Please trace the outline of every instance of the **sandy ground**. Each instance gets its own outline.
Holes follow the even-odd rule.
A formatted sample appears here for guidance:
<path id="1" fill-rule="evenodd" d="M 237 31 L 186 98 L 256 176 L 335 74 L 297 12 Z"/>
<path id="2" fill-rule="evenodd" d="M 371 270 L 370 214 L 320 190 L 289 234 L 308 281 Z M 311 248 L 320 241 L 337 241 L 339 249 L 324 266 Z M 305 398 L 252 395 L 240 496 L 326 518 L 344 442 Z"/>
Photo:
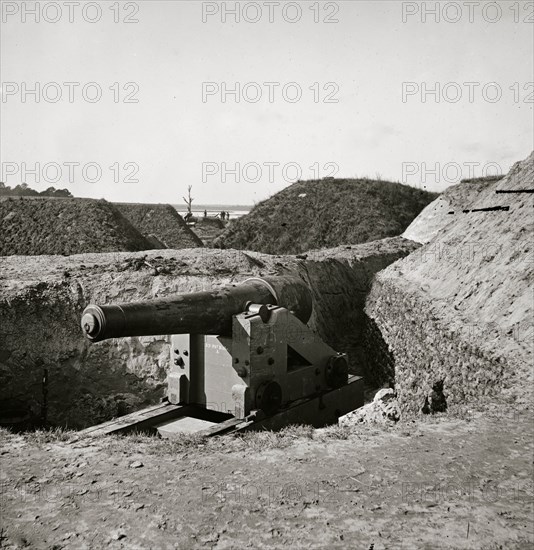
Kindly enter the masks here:
<path id="1" fill-rule="evenodd" d="M 306 428 L 291 428 L 278 435 L 266 432 L 247 436 L 167 441 L 145 436 L 109 437 L 94 441 L 78 439 L 75 433 L 13 435 L 5 431 L 1 433 L 1 548 L 182 548 L 353 548 L 369 550 L 390 549 L 532 549 L 534 542 L 533 471 L 534 433 L 533 411 L 494 410 L 491 414 L 465 410 L 453 416 L 436 416 L 415 421 L 404 421 L 392 427 L 359 426 L 348 430 L 335 427 L 316 431 Z"/>

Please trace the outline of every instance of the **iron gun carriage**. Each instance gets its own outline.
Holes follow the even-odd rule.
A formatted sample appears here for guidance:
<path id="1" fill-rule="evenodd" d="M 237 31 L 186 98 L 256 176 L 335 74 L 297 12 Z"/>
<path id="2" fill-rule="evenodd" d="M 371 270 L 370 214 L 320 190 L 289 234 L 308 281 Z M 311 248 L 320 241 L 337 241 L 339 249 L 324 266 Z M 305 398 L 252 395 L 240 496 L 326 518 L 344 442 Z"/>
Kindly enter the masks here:
<path id="1" fill-rule="evenodd" d="M 167 396 L 162 404 L 86 430 L 94 434 L 155 427 L 163 437 L 185 431 L 214 433 L 257 428 L 276 429 L 288 424 L 303 423 L 318 427 L 337 422 L 337 417 L 363 405 L 363 379 L 349 374 L 346 354 L 337 352 L 324 342 L 306 325 L 312 314 L 312 293 L 300 278 L 288 275 L 248 279 L 239 284 L 230 284 L 216 290 L 192 293 L 152 301 L 114 305 L 89 305 L 83 312 L 81 323 L 85 337 L 94 342 L 115 338 L 169 334 L 171 365 L 167 381 Z"/>

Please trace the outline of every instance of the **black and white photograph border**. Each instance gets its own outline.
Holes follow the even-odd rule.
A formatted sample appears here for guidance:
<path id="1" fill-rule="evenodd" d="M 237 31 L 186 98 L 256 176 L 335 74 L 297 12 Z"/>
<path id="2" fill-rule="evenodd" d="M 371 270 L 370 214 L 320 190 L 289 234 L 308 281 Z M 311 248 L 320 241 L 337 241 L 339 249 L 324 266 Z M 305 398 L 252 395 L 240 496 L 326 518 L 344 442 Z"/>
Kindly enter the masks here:
<path id="1" fill-rule="evenodd" d="M 534 2 L 530 0 L 240 0 L 0 0 L 0 549 L 231 549 L 502 550 L 534 548 L 534 290 Z"/>

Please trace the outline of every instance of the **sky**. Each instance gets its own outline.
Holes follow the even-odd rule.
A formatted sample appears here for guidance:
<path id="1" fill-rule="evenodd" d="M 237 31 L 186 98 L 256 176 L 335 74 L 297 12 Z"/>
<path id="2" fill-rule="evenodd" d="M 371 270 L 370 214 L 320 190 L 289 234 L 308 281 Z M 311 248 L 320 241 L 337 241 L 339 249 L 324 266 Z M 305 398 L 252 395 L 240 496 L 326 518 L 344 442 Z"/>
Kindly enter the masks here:
<path id="1" fill-rule="evenodd" d="M 405 2 L 397 0 L 318 2 L 209 2 L 181 0 L 122 2 L 1 2 L 0 39 L 0 180 L 11 186 L 24 182 L 40 191 L 49 187 L 68 188 L 74 195 L 115 201 L 180 203 L 190 185 L 195 204 L 254 204 L 297 180 L 327 177 L 365 177 L 389 179 L 438 192 L 466 177 L 507 172 L 513 163 L 526 157 L 534 148 L 534 15 L 532 2 Z"/>

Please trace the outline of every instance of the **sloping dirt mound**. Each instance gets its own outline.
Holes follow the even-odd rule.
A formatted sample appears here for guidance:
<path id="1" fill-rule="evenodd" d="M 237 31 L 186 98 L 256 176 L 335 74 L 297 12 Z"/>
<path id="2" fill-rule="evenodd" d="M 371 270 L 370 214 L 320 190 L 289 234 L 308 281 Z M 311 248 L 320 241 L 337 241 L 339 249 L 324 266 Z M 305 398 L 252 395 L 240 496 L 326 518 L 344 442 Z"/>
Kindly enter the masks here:
<path id="1" fill-rule="evenodd" d="M 153 247 L 137 229 L 130 224 L 113 205 L 103 200 L 71 198 L 26 198 L 0 198 L 0 256 L 17 255 L 52 255 L 57 254 L 68 255 L 89 252 L 135 251 L 147 250 Z"/>
<path id="2" fill-rule="evenodd" d="M 460 183 L 446 189 L 444 193 L 424 208 L 402 235 L 405 238 L 410 239 L 423 244 L 430 242 L 446 225 L 454 220 L 451 216 L 470 207 L 489 186 L 502 178 L 502 176 L 488 176 L 490 177 L 464 180 Z"/>
<path id="3" fill-rule="evenodd" d="M 217 237 L 223 233 L 225 226 L 224 222 L 220 219 L 207 217 L 196 217 L 192 230 L 201 240 L 206 246 L 210 246 Z"/>
<path id="4" fill-rule="evenodd" d="M 401 234 L 424 207 L 437 197 L 436 193 L 431 193 L 405 185 L 384 181 L 341 179 L 328 179 L 297 182 L 255 206 L 250 213 L 232 222 L 224 233 L 213 242 L 214 246 L 258 251 L 273 254 L 295 254 L 312 249 L 367 242 Z"/>
<path id="5" fill-rule="evenodd" d="M 531 189 L 534 178 L 534 153 L 524 161 L 516 163 L 507 176 L 486 186 L 466 211 L 455 210 L 451 221 L 432 241 L 409 256 L 386 269 L 377 276 L 368 300 L 366 310 L 379 329 L 394 359 L 395 381 L 403 407 L 414 412 L 427 408 L 442 394 L 449 403 L 490 398 L 506 399 L 509 403 L 521 403 L 531 398 L 533 335 L 532 329 L 534 264 L 532 255 L 534 220 L 532 213 L 534 198 L 532 194 L 511 192 Z"/>
<path id="6" fill-rule="evenodd" d="M 175 249 L 190 248 L 194 248 L 202 245 L 202 241 L 192 232 L 175 208 L 168 204 L 155 204 L 113 203 L 123 216 L 147 238 L 154 237 L 167 248 Z M 160 248 L 155 246 L 152 248 Z"/>
<path id="7" fill-rule="evenodd" d="M 366 366 L 363 342 L 365 298 L 375 272 L 413 251 L 417 245 L 400 237 L 348 248 L 311 253 L 306 260 L 238 251 L 201 248 L 176 251 L 167 250 L 142 253 L 89 254 L 68 257 L 14 257 L 0 259 L 0 421 L 16 422 L 40 418 L 47 398 L 47 418 L 51 423 L 77 427 L 86 426 L 137 409 L 162 397 L 170 353 L 167 336 L 114 339 L 91 345 L 82 335 L 79 315 L 89 302 L 100 304 L 138 301 L 213 288 L 250 277 L 272 274 L 296 273 L 306 281 L 314 296 L 314 312 L 309 324 L 335 349 L 348 352 L 352 373 L 365 374 Z"/>

